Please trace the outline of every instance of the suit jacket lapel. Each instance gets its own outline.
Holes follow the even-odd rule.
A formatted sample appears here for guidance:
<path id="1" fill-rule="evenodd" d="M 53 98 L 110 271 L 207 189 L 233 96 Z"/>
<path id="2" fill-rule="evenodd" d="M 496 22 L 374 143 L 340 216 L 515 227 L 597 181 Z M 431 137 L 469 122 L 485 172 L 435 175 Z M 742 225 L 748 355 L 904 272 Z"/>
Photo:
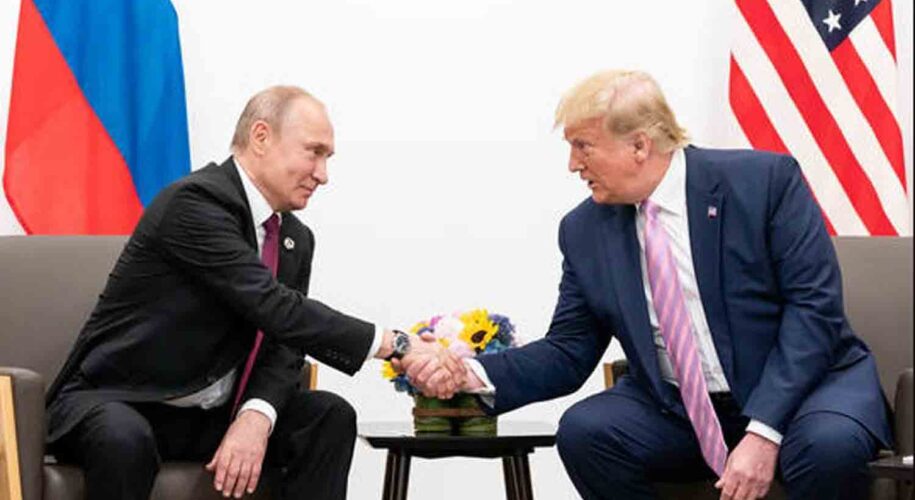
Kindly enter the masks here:
<path id="1" fill-rule="evenodd" d="M 299 270 L 299 249 L 296 241 L 294 232 L 289 228 L 293 225 L 283 223 L 280 227 L 277 278 L 281 283 L 292 286 L 297 286 L 295 279 Z M 235 163 L 230 156 L 220 167 L 229 181 L 235 188 L 245 208 L 246 215 L 243 219 L 244 231 L 247 240 L 256 251 L 260 251 L 257 244 L 257 239 L 249 201 L 247 197 Z M 281 214 L 282 221 L 286 222 L 288 218 L 295 216 L 287 212 Z"/>
<path id="2" fill-rule="evenodd" d="M 220 169 L 223 173 L 227 181 L 232 185 L 236 192 L 247 216 L 243 218 L 243 231 L 249 244 L 258 251 L 257 239 L 252 219 L 250 205 L 248 200 L 236 165 L 230 156 L 224 163 L 220 165 Z"/>
<path id="3" fill-rule="evenodd" d="M 726 197 L 717 180 L 703 164 L 699 157 L 701 152 L 695 148 L 686 148 L 686 193 L 691 247 L 694 269 L 704 310 L 720 362 L 730 386 L 734 389 L 733 347 L 727 320 L 726 309 L 721 292 L 721 225 L 726 214 Z"/>
<path id="4" fill-rule="evenodd" d="M 603 224 L 606 241 L 609 247 L 605 254 L 620 260 L 612 263 L 611 274 L 625 329 L 629 333 L 633 345 L 652 386 L 663 400 L 664 396 L 659 389 L 662 383 L 658 366 L 657 354 L 653 339 L 641 271 L 640 250 L 636 232 L 635 207 L 631 205 L 616 205 L 606 207 L 607 215 Z"/>
<path id="5" fill-rule="evenodd" d="M 287 212 L 282 214 L 282 219 L 283 223 L 280 228 L 279 253 L 277 277 L 278 281 L 289 286 L 298 286 L 296 279 L 301 261 L 300 255 L 305 242 L 301 241 L 297 241 L 295 232 L 291 231 L 292 224 L 287 222 L 296 215 Z"/>

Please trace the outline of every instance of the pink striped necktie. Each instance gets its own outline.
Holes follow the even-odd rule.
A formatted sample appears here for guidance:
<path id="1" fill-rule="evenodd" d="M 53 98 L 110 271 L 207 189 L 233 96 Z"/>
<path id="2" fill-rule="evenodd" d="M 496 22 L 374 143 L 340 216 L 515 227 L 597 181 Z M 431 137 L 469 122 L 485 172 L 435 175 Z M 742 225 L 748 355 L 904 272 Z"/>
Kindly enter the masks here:
<path id="1" fill-rule="evenodd" d="M 672 252 L 668 235 L 658 220 L 659 205 L 645 199 L 640 208 L 646 216 L 644 234 L 646 263 L 653 302 L 660 328 L 679 386 L 682 400 L 699 443 L 702 454 L 706 462 L 719 477 L 723 474 L 728 451 L 719 421 L 712 404 L 701 367 L 698 349 Z"/>
<path id="2" fill-rule="evenodd" d="M 275 213 L 263 223 L 265 234 L 264 242 L 261 254 L 261 259 L 265 266 L 272 271 L 273 275 L 276 276 L 278 265 L 278 240 L 280 221 L 279 216 Z M 247 359 L 237 390 L 234 401 L 232 413 L 234 415 L 238 410 L 241 399 L 250 377 L 259 350 L 264 336 L 263 331 L 257 330 L 255 341 Z"/>

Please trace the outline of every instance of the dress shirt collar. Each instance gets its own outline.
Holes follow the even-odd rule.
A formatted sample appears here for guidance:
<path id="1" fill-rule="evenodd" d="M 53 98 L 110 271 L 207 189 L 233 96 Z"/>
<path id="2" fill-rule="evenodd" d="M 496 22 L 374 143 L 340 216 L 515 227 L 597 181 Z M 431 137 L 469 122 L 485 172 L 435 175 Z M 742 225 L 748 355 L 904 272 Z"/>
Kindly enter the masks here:
<path id="1" fill-rule="evenodd" d="M 237 158 L 233 156 L 233 161 L 238 171 L 248 201 L 253 222 L 256 229 L 261 227 L 274 213 L 272 208 L 266 199 L 250 178 L 247 172 L 242 166 Z"/>
<path id="2" fill-rule="evenodd" d="M 686 208 L 686 170 L 685 155 L 682 147 L 673 151 L 668 169 L 655 189 L 648 198 L 662 209 L 673 214 L 679 215 L 685 212 Z M 640 208 L 641 203 L 638 203 L 635 207 Z"/>

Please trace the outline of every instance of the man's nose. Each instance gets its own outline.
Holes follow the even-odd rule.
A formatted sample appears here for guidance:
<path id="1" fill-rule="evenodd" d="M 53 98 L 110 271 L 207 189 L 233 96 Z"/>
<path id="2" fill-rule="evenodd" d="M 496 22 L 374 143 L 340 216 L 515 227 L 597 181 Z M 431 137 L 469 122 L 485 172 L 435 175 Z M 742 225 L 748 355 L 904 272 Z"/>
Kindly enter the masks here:
<path id="1" fill-rule="evenodd" d="M 569 157 L 568 166 L 569 171 L 573 173 L 580 171 L 584 168 L 581 162 L 574 153 L 570 153 Z"/>
<path id="2" fill-rule="evenodd" d="M 317 165 L 313 173 L 313 177 L 317 180 L 318 183 L 322 185 L 327 184 L 328 180 L 327 163 L 326 159 L 321 159 L 317 161 Z"/>

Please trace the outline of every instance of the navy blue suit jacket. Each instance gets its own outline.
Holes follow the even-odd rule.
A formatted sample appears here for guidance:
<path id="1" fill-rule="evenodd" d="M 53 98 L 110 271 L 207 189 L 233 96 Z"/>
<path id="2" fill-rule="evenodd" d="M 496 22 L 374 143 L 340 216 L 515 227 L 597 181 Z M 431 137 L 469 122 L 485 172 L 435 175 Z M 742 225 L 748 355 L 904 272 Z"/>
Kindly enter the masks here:
<path id="1" fill-rule="evenodd" d="M 794 158 L 762 152 L 713 150 L 686 148 L 686 190 L 691 248 L 700 295 L 718 355 L 733 395 L 745 414 L 783 433 L 793 418 L 814 411 L 834 411 L 856 419 L 885 445 L 892 442 L 874 358 L 865 344 L 854 335 L 844 314 L 840 273 L 834 250 L 817 206 Z M 595 369 L 611 339 L 616 335 L 629 361 L 629 373 L 613 389 L 617 394 L 644 399 L 646 394 L 660 407 L 687 417 L 676 387 L 661 379 L 642 282 L 634 205 L 600 205 L 588 198 L 563 218 L 558 237 L 564 259 L 559 298 L 547 336 L 518 349 L 478 358 L 497 389 L 493 413 L 502 413 L 529 403 L 561 396 L 576 391 Z M 709 207 L 718 211 L 711 217 Z"/>

